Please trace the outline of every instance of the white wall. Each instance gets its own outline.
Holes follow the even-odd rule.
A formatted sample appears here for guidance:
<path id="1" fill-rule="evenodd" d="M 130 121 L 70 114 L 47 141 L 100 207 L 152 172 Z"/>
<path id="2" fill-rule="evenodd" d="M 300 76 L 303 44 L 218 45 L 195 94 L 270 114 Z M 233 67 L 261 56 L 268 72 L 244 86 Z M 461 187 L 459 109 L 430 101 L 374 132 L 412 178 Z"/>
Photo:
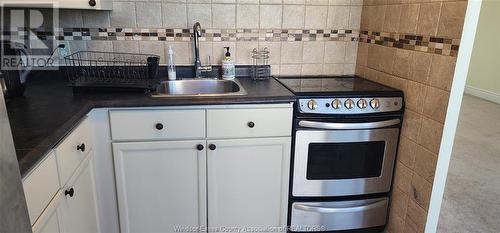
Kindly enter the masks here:
<path id="1" fill-rule="evenodd" d="M 470 65 L 465 92 L 472 95 L 477 96 L 500 104 L 500 42 L 499 38 L 500 34 L 500 16 L 499 12 L 500 8 L 500 0 L 483 0 L 480 15 L 473 52 Z"/>

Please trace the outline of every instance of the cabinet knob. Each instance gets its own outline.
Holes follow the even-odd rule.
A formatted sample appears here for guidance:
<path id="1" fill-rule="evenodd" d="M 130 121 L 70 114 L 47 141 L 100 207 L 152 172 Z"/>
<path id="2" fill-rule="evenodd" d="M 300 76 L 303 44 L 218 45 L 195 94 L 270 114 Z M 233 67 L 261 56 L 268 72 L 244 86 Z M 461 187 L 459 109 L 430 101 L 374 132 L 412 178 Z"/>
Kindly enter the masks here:
<path id="1" fill-rule="evenodd" d="M 162 123 L 157 123 L 155 126 L 156 129 L 158 130 L 162 130 L 164 127 Z"/>
<path id="2" fill-rule="evenodd" d="M 96 0 L 89 0 L 88 4 L 92 7 L 96 6 Z"/>
<path id="3" fill-rule="evenodd" d="M 251 121 L 247 123 L 248 127 L 250 128 L 254 128 L 255 127 L 255 123 Z"/>
<path id="4" fill-rule="evenodd" d="M 64 195 L 65 193 L 65 197 L 66 196 L 70 195 L 68 196 L 72 197 L 74 196 L 74 188 L 70 188 L 69 190 L 65 190 Z"/>
<path id="5" fill-rule="evenodd" d="M 215 150 L 216 149 L 216 145 L 212 144 L 210 144 L 209 147 L 210 150 Z"/>
<path id="6" fill-rule="evenodd" d="M 83 142 L 82 144 L 77 146 L 77 150 L 81 150 L 79 151 L 83 152 L 85 151 L 85 145 Z"/>
<path id="7" fill-rule="evenodd" d="M 204 148 L 205 147 L 201 144 L 198 144 L 197 146 L 197 150 L 202 151 Z"/>

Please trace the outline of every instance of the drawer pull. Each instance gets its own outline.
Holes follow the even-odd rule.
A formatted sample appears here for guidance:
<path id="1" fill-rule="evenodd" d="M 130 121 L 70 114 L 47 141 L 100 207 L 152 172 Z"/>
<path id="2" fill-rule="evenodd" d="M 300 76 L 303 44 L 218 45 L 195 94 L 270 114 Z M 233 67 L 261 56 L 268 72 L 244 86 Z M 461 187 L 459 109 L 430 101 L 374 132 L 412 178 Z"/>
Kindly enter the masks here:
<path id="1" fill-rule="evenodd" d="M 82 144 L 77 146 L 77 150 L 81 150 L 79 151 L 83 152 L 85 151 L 85 147 L 86 148 L 84 143 L 82 143 Z"/>
<path id="2" fill-rule="evenodd" d="M 65 190 L 64 195 L 65 193 L 65 197 L 66 196 L 70 195 L 68 196 L 72 197 L 74 196 L 74 188 L 70 188 L 69 190 Z"/>
<path id="3" fill-rule="evenodd" d="M 216 149 L 216 145 L 212 144 L 210 144 L 209 147 L 210 150 L 215 150 Z"/>
<path id="4" fill-rule="evenodd" d="M 162 130 L 164 127 L 162 123 L 157 123 L 155 126 L 156 129 L 158 130 Z"/>
<path id="5" fill-rule="evenodd" d="M 202 151 L 204 148 L 205 147 L 201 144 L 198 144 L 197 146 L 197 150 Z"/>
<path id="6" fill-rule="evenodd" d="M 96 5 L 96 0 L 89 0 L 88 4 L 92 7 L 95 7 Z"/>
<path id="7" fill-rule="evenodd" d="M 248 127 L 250 128 L 254 128 L 255 127 L 255 123 L 251 121 L 247 123 Z"/>

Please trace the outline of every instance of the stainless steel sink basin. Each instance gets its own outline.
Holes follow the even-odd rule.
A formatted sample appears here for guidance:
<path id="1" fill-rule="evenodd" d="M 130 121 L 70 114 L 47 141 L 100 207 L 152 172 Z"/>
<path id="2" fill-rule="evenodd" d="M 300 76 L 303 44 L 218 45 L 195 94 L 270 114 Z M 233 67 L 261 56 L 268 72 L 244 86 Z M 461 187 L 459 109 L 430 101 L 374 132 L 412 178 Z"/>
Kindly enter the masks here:
<path id="1" fill-rule="evenodd" d="M 152 97 L 163 98 L 180 97 L 215 96 L 225 96 L 246 95 L 246 92 L 243 88 L 238 81 L 211 79 L 188 79 L 184 80 L 166 81 L 161 83 L 159 87 L 156 92 L 152 94 Z"/>

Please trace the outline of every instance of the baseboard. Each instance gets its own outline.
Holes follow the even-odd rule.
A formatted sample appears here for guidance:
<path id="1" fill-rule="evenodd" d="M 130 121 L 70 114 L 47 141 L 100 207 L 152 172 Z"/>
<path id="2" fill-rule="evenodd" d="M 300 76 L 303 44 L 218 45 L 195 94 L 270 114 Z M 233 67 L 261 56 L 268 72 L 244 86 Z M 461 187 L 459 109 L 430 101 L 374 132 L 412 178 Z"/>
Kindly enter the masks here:
<path id="1" fill-rule="evenodd" d="M 500 104 L 500 94 L 498 93 L 493 92 L 485 90 L 476 87 L 468 86 L 468 84 L 465 88 L 465 93 L 473 96 L 487 100 L 495 103 Z"/>

